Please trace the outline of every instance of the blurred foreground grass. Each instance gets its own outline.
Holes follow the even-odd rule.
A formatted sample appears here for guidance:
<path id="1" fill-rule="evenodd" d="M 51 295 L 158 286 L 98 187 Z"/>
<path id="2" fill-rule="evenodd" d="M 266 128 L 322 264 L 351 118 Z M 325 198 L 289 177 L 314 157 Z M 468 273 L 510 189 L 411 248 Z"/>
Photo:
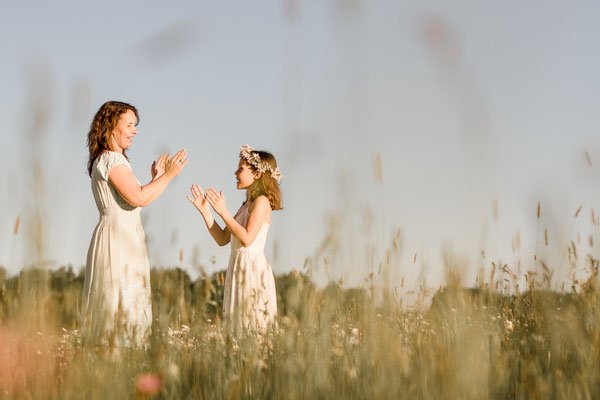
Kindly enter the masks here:
<path id="1" fill-rule="evenodd" d="M 221 331 L 220 315 L 223 275 L 219 273 L 192 281 L 183 270 L 152 270 L 154 325 L 148 350 L 122 349 L 118 355 L 105 348 L 84 347 L 78 329 L 78 315 L 83 276 L 67 269 L 52 271 L 29 269 L 10 279 L 0 269 L 0 398 L 187 398 L 397 398 L 474 398 L 600 398 L 600 292 L 594 272 L 576 293 L 554 292 L 535 288 L 513 295 L 501 294 L 486 287 L 463 289 L 456 278 L 434 295 L 430 308 L 418 311 L 401 308 L 390 293 L 370 289 L 344 289 L 334 282 L 320 290 L 303 274 L 293 272 L 276 278 L 279 306 L 278 329 L 262 339 L 229 337 Z"/>

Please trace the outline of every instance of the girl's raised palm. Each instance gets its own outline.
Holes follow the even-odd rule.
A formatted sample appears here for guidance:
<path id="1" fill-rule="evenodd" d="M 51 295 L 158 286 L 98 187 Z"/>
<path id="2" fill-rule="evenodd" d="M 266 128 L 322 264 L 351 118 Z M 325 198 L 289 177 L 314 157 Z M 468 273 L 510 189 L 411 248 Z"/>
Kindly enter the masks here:
<path id="1" fill-rule="evenodd" d="M 217 192 L 215 189 L 211 188 L 206 191 L 206 198 L 216 213 L 222 216 L 222 215 L 227 209 L 226 204 L 225 197 L 221 191 Z"/>
<path id="2" fill-rule="evenodd" d="M 190 188 L 191 193 L 193 197 L 187 196 L 185 197 L 202 213 L 209 211 L 209 204 L 201 187 L 195 184 L 193 184 Z"/>

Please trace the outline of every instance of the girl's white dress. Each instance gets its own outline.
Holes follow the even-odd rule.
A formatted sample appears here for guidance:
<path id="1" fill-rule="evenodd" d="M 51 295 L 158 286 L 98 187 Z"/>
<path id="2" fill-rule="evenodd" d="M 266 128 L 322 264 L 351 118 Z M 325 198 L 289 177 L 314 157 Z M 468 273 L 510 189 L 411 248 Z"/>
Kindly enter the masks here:
<path id="1" fill-rule="evenodd" d="M 141 344 L 151 325 L 152 317 L 150 290 L 150 272 L 145 240 L 145 236 L 140 217 L 141 208 L 132 206 L 124 200 L 108 180 L 110 170 L 119 165 L 126 165 L 131 171 L 131 165 L 122 154 L 114 152 L 104 152 L 93 164 L 91 179 L 91 185 L 96 205 L 99 211 L 100 219 L 94 231 L 88 251 L 83 293 L 83 303 L 85 315 L 84 326 L 95 334 L 104 335 L 119 332 L 119 337 L 125 337 L 125 343 Z"/>
<path id="2" fill-rule="evenodd" d="M 231 235 L 231 253 L 225 280 L 223 308 L 224 321 L 236 332 L 241 333 L 251 331 L 264 332 L 270 323 L 274 322 L 277 311 L 277 303 L 274 276 L 272 270 L 264 253 L 264 249 L 270 224 L 264 222 L 251 246 L 246 247 L 233 235 Z M 250 206 L 248 202 L 235 216 L 236 221 L 245 227 L 248 219 Z"/>

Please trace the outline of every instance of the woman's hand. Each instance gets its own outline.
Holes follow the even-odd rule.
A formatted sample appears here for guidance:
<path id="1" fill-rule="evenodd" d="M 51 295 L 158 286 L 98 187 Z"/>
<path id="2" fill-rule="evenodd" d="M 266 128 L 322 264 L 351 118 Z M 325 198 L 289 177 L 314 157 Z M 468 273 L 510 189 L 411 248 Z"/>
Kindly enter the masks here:
<path id="1" fill-rule="evenodd" d="M 225 197 L 221 191 L 217 192 L 215 189 L 211 188 L 206 191 L 206 199 L 217 214 L 221 216 L 227 211 Z"/>
<path id="2" fill-rule="evenodd" d="M 168 158 L 168 154 L 165 153 L 160 156 L 157 160 L 153 161 L 151 168 L 151 174 L 152 180 L 153 180 L 159 177 L 165 173 L 165 165 L 166 161 Z"/>
<path id="3" fill-rule="evenodd" d="M 164 173 L 168 175 L 172 178 L 178 175 L 183 169 L 187 163 L 188 160 L 187 155 L 187 150 L 181 148 L 171 159 L 166 159 L 165 164 L 165 171 Z"/>
<path id="4" fill-rule="evenodd" d="M 209 211 L 209 204 L 201 187 L 195 184 L 193 184 L 190 189 L 192 197 L 188 196 L 185 197 L 197 208 L 200 213 L 204 215 L 205 213 Z"/>

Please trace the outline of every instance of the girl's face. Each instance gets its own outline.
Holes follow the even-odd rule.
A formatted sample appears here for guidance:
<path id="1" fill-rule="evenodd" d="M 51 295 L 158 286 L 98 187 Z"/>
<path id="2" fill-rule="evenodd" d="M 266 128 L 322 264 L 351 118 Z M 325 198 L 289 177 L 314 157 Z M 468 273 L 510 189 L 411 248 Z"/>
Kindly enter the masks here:
<path id="1" fill-rule="evenodd" d="M 121 115 L 117 124 L 111 135 L 110 142 L 113 151 L 121 152 L 131 146 L 133 138 L 137 133 L 137 127 L 136 129 L 137 119 L 133 110 L 129 110 Z"/>
<path id="2" fill-rule="evenodd" d="M 246 189 L 252 185 L 255 182 L 256 178 L 255 174 L 252 170 L 250 166 L 244 159 L 240 159 L 237 170 L 235 171 L 235 175 L 237 183 L 236 186 L 238 190 Z"/>

